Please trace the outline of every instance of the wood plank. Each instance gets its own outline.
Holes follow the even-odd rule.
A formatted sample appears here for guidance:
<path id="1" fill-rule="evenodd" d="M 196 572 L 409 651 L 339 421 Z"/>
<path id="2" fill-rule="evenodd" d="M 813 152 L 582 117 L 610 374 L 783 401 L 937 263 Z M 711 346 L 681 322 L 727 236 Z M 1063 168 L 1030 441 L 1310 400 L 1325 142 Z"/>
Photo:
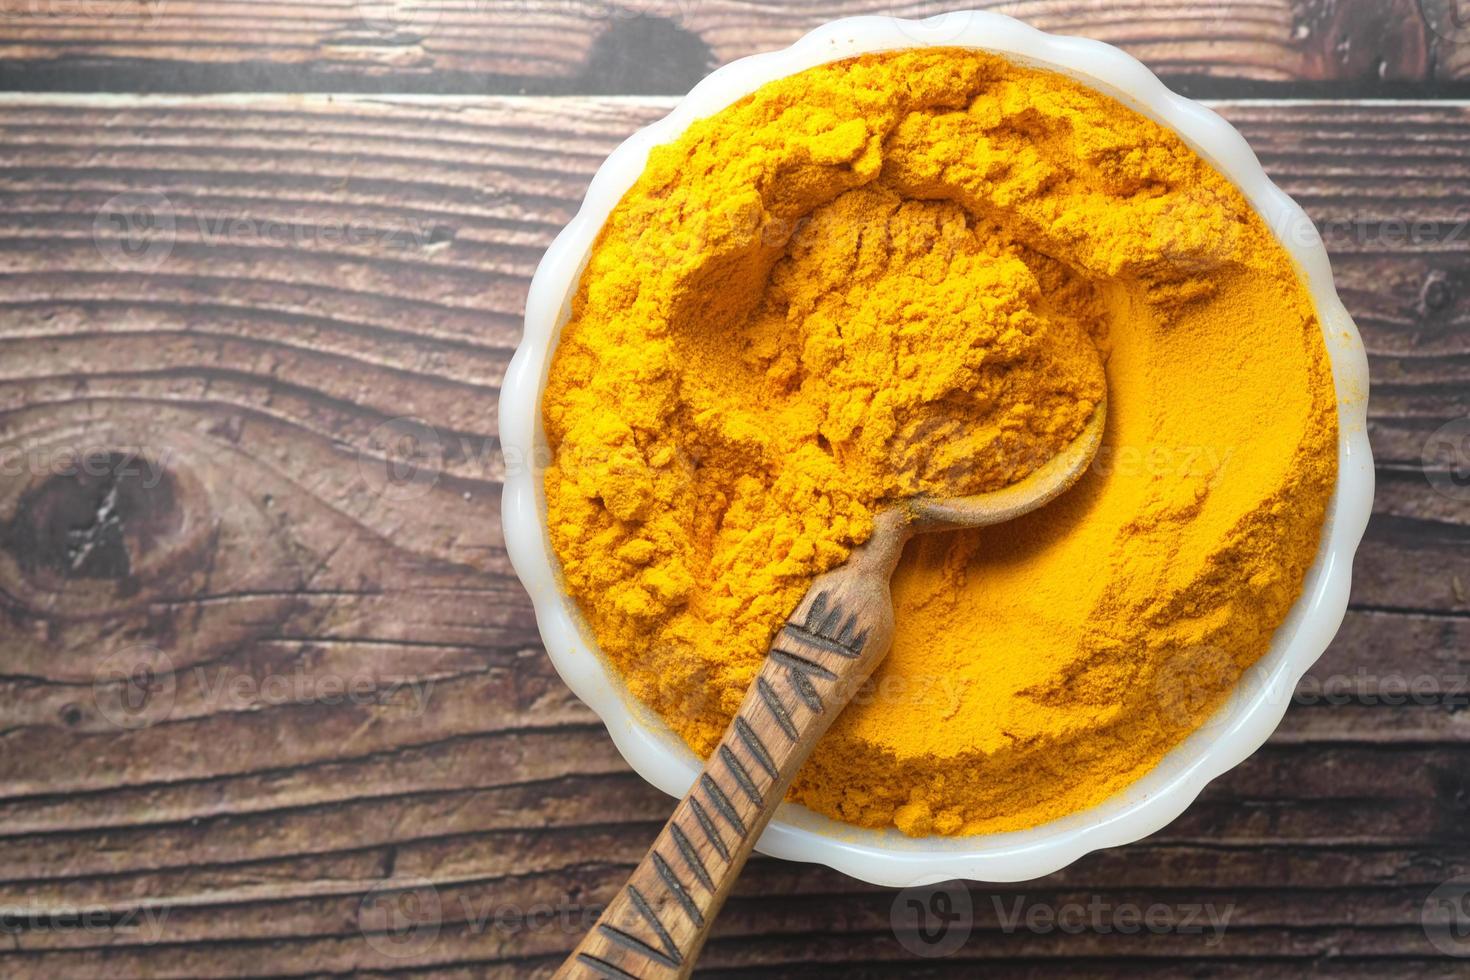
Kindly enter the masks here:
<path id="1" fill-rule="evenodd" d="M 1103 933 L 1118 907 L 1209 905 L 1215 917 L 1183 928 L 1174 941 L 1142 931 L 1154 956 L 1184 953 L 1210 958 L 1262 955 L 1263 935 L 1288 931 L 1298 938 L 1358 924 L 1361 932 L 1400 933 L 1404 939 L 1419 924 L 1423 895 L 1415 889 L 1345 887 L 1311 900 L 1307 891 L 1288 887 L 1269 891 L 1225 887 L 1184 891 L 1166 887 L 1120 888 L 1101 893 L 1082 887 L 1058 887 L 1043 883 L 1022 888 L 971 886 L 974 944 L 988 948 L 986 955 L 1008 958 L 1006 954 L 1075 958 L 1100 954 L 1118 957 L 1140 954 L 1125 933 Z M 562 891 L 571 879 L 551 877 L 526 890 L 539 903 L 569 912 L 566 922 L 521 923 L 495 913 L 513 906 L 495 904 L 494 892 L 479 886 L 449 886 L 422 891 L 439 903 L 439 939 L 467 955 L 491 933 L 500 933 L 501 947 L 494 952 L 507 959 L 546 955 L 598 905 L 615 871 L 607 868 L 591 873 L 587 903 L 573 905 Z M 819 892 L 735 896 L 715 940 L 747 942 L 771 928 L 768 910 L 781 912 L 781 926 L 766 938 L 765 958 L 786 939 L 845 935 L 859 943 L 892 942 L 891 913 L 896 897 L 893 891 L 849 891 L 836 895 Z M 231 914 L 185 905 L 157 911 L 154 925 L 141 918 L 135 941 L 116 944 L 110 951 L 142 954 L 150 933 L 167 930 L 170 942 L 226 946 L 234 959 L 250 953 L 251 939 L 272 935 L 310 950 L 308 936 L 329 934 L 333 917 L 351 919 L 357 912 L 358 896 L 275 903 L 274 908 L 243 906 Z M 1034 909 L 1085 908 L 1094 902 L 1097 918 L 1078 934 L 1027 925 L 1024 917 Z M 40 953 L 97 949 L 97 941 L 79 933 L 35 933 L 26 960 Z M 1404 943 L 1397 955 L 1433 954 L 1421 931 L 1420 939 Z"/>
<path id="2" fill-rule="evenodd" d="M 367 969 L 434 968 L 463 964 L 530 966 L 521 961 L 562 952 L 624 876 L 654 825 L 641 833 L 611 836 L 592 831 L 536 837 L 455 839 L 436 849 L 396 848 L 350 864 L 314 861 L 200 870 L 156 902 L 158 879 L 130 880 L 133 896 L 102 905 L 86 891 L 71 890 L 58 902 L 42 896 L 6 896 L 7 907 L 42 912 L 105 911 L 129 927 L 102 935 L 71 930 L 27 933 L 17 951 L 0 955 L 9 976 L 98 975 L 102 959 L 110 976 L 294 976 Z M 1431 953 L 1417 919 L 1424 895 L 1436 882 L 1470 868 L 1464 849 L 1418 853 L 1389 849 L 1222 849 L 1144 845 L 1089 857 L 1070 870 L 1040 882 L 974 890 L 979 928 L 967 954 L 995 956 L 998 942 L 1016 957 L 1169 956 L 1315 958 L 1323 936 L 1336 936 L 1344 957 L 1422 957 Z M 883 948 L 878 959 L 904 959 L 885 920 L 896 896 L 827 871 L 762 860 L 752 866 L 719 931 L 727 952 L 713 955 L 707 966 L 783 963 L 792 943 L 809 943 L 817 960 L 841 960 L 832 943 L 843 937 L 859 949 Z M 987 916 L 997 900 L 1051 906 L 1089 902 L 1235 905 L 1240 918 L 1225 935 L 1229 947 L 1200 949 L 1197 935 L 1169 936 L 1143 950 L 1098 933 L 1059 944 L 1056 935 L 998 931 Z M 392 943 L 376 930 L 385 881 L 420 904 L 406 913 L 408 926 Z M 571 840 L 587 843 L 591 863 L 568 863 L 561 848 Z M 515 917 L 534 909 L 554 911 L 528 923 Z M 501 869 L 518 866 L 547 869 L 508 877 Z"/>
<path id="3" fill-rule="evenodd" d="M 412 848 L 438 849 L 456 841 L 476 840 L 508 855 L 530 845 L 545 822 L 556 821 L 559 857 L 566 862 L 596 862 L 611 837 L 634 844 L 626 852 L 635 859 L 667 815 L 669 800 L 628 781 L 599 736 L 532 739 L 521 766 L 538 766 L 542 772 L 477 770 L 477 789 L 371 797 L 259 814 L 245 813 L 161 824 L 149 819 L 143 825 L 44 835 L 6 835 L 9 858 L 0 874 L 0 887 L 25 896 L 75 894 L 82 888 L 98 888 L 118 900 L 116 875 L 159 884 L 197 878 L 200 874 L 230 874 L 243 865 L 349 856 L 369 849 L 396 848 L 400 859 Z M 1278 847 L 1417 845 L 1425 841 L 1451 841 L 1470 808 L 1451 794 L 1465 789 L 1470 746 L 1397 748 L 1290 744 L 1273 743 L 1212 786 L 1201 811 L 1189 813 L 1149 842 L 1201 847 L 1269 842 Z M 517 875 L 543 870 L 534 865 L 482 870 L 484 874 Z M 554 748 L 574 761 L 555 762 L 533 750 Z M 501 760 L 526 744 L 501 742 Z M 1408 823 L 1392 825 L 1387 820 L 1412 813 Z"/>
<path id="4" fill-rule="evenodd" d="M 417 873 L 399 875 L 395 886 L 419 903 L 397 938 L 373 932 L 378 891 L 332 892 L 333 881 L 299 897 L 261 901 L 260 890 L 238 887 L 215 896 L 193 895 L 135 918 L 131 935 L 102 942 L 81 932 L 30 933 L 24 948 L 4 958 L 15 976 L 37 976 L 46 968 L 65 976 L 92 975 L 86 968 L 105 957 L 109 976 L 135 976 L 169 962 L 165 975 L 258 976 L 263 955 L 285 967 L 273 976 L 478 963 L 503 965 L 556 955 L 620 882 L 627 869 L 614 863 L 514 879 L 436 878 L 437 885 Z M 1302 886 L 1297 877 L 1330 866 L 1382 873 L 1389 863 L 1415 859 L 1405 854 L 1273 857 L 1276 871 L 1242 884 L 1264 867 L 1256 861 L 1232 862 L 1199 850 L 1137 848 L 1139 860 L 1156 868 L 1145 883 L 1096 886 L 1095 879 L 1058 877 L 1016 886 L 971 886 L 972 938 L 960 958 L 1167 958 L 1189 956 L 1212 960 L 1276 958 L 1310 961 L 1335 942 L 1342 958 L 1424 958 L 1435 954 L 1420 924 L 1425 888 L 1378 882 L 1370 886 L 1346 882 L 1329 891 Z M 840 940 L 869 951 L 876 961 L 909 959 L 895 941 L 891 916 L 900 896 L 813 869 L 793 878 L 786 865 L 763 860 L 754 865 L 721 923 L 707 967 L 778 965 L 797 944 L 808 945 L 815 961 L 841 962 Z M 1211 906 L 1223 930 L 1178 928 L 1140 936 L 1110 931 L 1112 909 L 1156 905 L 1183 916 L 1189 907 Z M 1017 910 L 1094 906 L 1105 908 L 1080 931 L 1064 933 L 1015 923 Z M 1225 879 L 1204 887 L 1178 887 L 1169 876 L 1211 876 L 1218 873 Z M 1094 875 L 1117 871 L 1121 864 L 1088 858 L 1079 867 Z M 109 911 L 125 914 L 135 906 L 117 905 Z M 1449 864 L 1464 868 L 1462 854 Z"/>
<path id="5" fill-rule="evenodd" d="M 1206 970 L 1193 960 L 1159 958 L 1126 960 L 1086 959 L 1067 961 L 1066 968 L 1091 980 L 1174 980 L 1183 975 L 1206 976 L 1215 980 L 1300 980 L 1305 964 L 1288 960 L 1255 959 L 1211 962 Z M 979 968 L 975 962 L 947 960 L 848 963 L 840 965 L 805 964 L 798 960 L 787 975 L 813 980 L 892 980 L 935 980 L 939 978 L 974 978 Z M 1333 976 L 1342 980 L 1390 980 L 1456 977 L 1457 965 L 1443 959 L 1372 959 L 1360 961 L 1333 959 Z M 985 961 L 982 974 L 989 980 L 1054 980 L 1063 964 L 1044 958 L 1004 961 Z M 700 976 L 714 978 L 734 978 L 748 975 L 738 968 L 727 970 L 706 969 Z M 472 973 L 442 973 L 447 978 L 470 977 Z"/>
<path id="6" fill-rule="evenodd" d="M 0 660 L 0 909 L 171 908 L 159 943 L 136 931 L 33 930 L 0 939 L 5 976 L 268 976 L 429 972 L 438 977 L 546 974 L 577 930 L 475 928 L 488 908 L 592 907 L 615 889 L 667 811 L 668 801 L 628 772 L 592 715 L 561 686 L 542 653 L 526 599 L 510 574 L 497 517 L 502 477 L 493 406 L 539 252 L 574 211 L 591 172 L 617 141 L 666 110 L 668 100 L 76 98 L 0 97 L 0 598 L 8 615 Z M 1236 900 L 1247 920 L 1209 951 L 1193 937 L 1007 935 L 985 919 L 964 952 L 929 975 L 1032 970 L 1021 958 L 1086 968 L 1210 957 L 1212 975 L 1271 975 L 1333 955 L 1335 968 L 1417 976 L 1432 961 L 1416 911 L 1433 885 L 1470 870 L 1463 829 L 1470 804 L 1470 714 L 1462 710 L 1470 667 L 1470 506 L 1419 472 L 1424 442 L 1437 427 L 1468 413 L 1470 255 L 1452 230 L 1470 190 L 1470 106 L 1225 103 L 1276 179 L 1326 225 L 1341 284 L 1373 356 L 1372 436 L 1383 461 L 1375 520 L 1358 565 L 1354 611 L 1268 747 L 1210 787 L 1196 805 L 1148 843 L 1093 856 L 1040 884 L 1000 890 L 1055 903 L 1096 891 L 1117 900 Z M 914 965 L 887 925 L 893 895 L 824 870 L 757 861 L 706 963 L 716 976 L 868 961 L 874 977 Z M 56 475 L 57 460 L 138 448 L 160 465 L 124 482 L 117 537 L 98 534 L 86 561 L 36 532 L 49 508 L 97 506 L 91 484 Z M 402 947 L 365 941 L 362 912 L 387 882 L 432 879 L 445 916 L 432 943 Z M 137 647 L 161 649 L 176 672 L 140 713 L 92 680 Z M 432 452 L 425 482 L 388 483 L 382 469 L 402 435 L 428 434 Z M 1430 222 L 1434 241 L 1382 234 L 1386 221 Z M 173 222 L 172 237 L 127 236 L 125 220 Z M 431 429 L 382 427 L 410 415 Z"/>
<path id="7" fill-rule="evenodd" d="M 978 5 L 1017 16 L 1044 30 L 1092 37 L 1119 45 L 1189 94 L 1240 95 L 1291 90 L 1362 96 L 1374 92 L 1446 92 L 1468 77 L 1467 45 L 1440 0 L 1348 0 L 1327 5 L 1294 0 L 1229 0 L 1204 6 L 1181 0 L 994 0 L 985 4 L 938 2 L 745 2 L 741 0 L 523 0 L 510 4 L 471 0 L 330 0 L 304 7 L 265 0 L 47 0 L 43 3 L 10 0 L 0 28 L 0 87 L 84 91 L 347 91 L 536 94 L 677 94 L 686 91 L 716 64 L 787 45 L 807 31 L 838 16 L 890 13 L 915 19 Z"/>
<path id="8" fill-rule="evenodd" d="M 240 861 L 260 856 L 255 836 L 289 826 L 301 827 L 301 841 L 317 840 L 320 828 L 345 819 L 377 825 L 393 813 L 412 818 L 414 835 L 430 836 L 470 829 L 518 830 L 533 827 L 553 816 L 564 826 L 650 820 L 668 804 L 655 792 L 641 797 L 622 782 L 627 770 L 598 726 L 590 725 L 462 736 L 443 743 L 411 744 L 357 759 L 346 754 L 283 768 L 278 758 L 245 758 L 233 767 L 221 763 L 184 770 L 161 761 L 114 784 L 68 793 L 62 777 L 43 794 L 13 796 L 0 805 L 5 820 L 2 838 L 32 855 L 15 861 L 5 875 L 63 873 L 68 849 L 80 834 L 175 841 L 170 850 L 193 848 L 198 826 L 228 828 L 208 840 L 211 855 Z M 1397 685 L 1389 692 L 1352 691 L 1348 685 L 1309 688 L 1287 715 L 1259 762 L 1216 783 L 1220 800 L 1246 799 L 1262 804 L 1347 800 L 1362 808 L 1320 823 L 1295 823 L 1294 840 L 1365 836 L 1364 827 L 1401 803 L 1419 808 L 1410 822 L 1417 827 L 1437 826 L 1461 813 L 1454 802 L 1439 798 L 1466 743 L 1464 676 L 1443 679 L 1420 675 L 1457 691 L 1420 700 Z M 271 712 L 287 740 L 311 725 L 281 712 Z M 1383 781 L 1377 772 L 1387 758 L 1411 766 L 1409 776 Z M 116 872 L 137 854 L 81 855 Z M 1318 764 L 1327 759 L 1341 768 L 1323 785 Z M 61 772 L 81 766 L 69 751 L 53 763 Z M 101 772 L 111 760 L 96 739 L 84 744 L 101 754 Z M 1207 839 L 1220 831 L 1212 823 L 1189 831 Z M 231 719 L 222 717 L 200 731 L 231 727 Z M 1372 823 L 1387 840 L 1396 828 Z M 614 798 L 619 804 L 610 818 L 606 803 Z"/>
<path id="9" fill-rule="evenodd" d="M 333 934 L 343 922 L 331 905 L 356 905 L 389 888 L 408 888 L 429 880 L 444 897 L 463 894 L 474 900 L 455 903 L 459 921 L 484 922 L 476 909 L 486 896 L 523 904 L 580 900 L 591 910 L 613 894 L 662 822 L 653 820 L 632 825 L 468 834 L 328 856 L 313 854 L 235 864 L 206 864 L 81 879 L 7 884 L 0 894 L 5 908 L 46 910 L 167 908 L 176 929 L 192 918 L 191 937 L 174 932 L 162 939 L 263 939 L 275 936 L 319 937 Z M 1009 895 L 1084 892 L 1116 897 L 1147 892 L 1179 898 L 1250 892 L 1257 925 L 1388 925 L 1415 922 L 1425 895 L 1437 884 L 1470 870 L 1470 854 L 1462 837 L 1401 846 L 1340 841 L 1305 846 L 1266 835 L 1249 839 L 1176 844 L 1166 837 L 1087 856 L 1072 867 L 1037 881 L 1006 885 L 974 885 L 973 890 Z M 758 858 L 735 893 L 751 901 L 744 931 L 756 932 L 760 903 L 792 898 L 878 895 L 891 902 L 893 892 L 857 882 L 829 870 Z M 1331 895 L 1306 908 L 1275 905 L 1273 891 L 1307 889 L 1374 892 L 1374 901 L 1335 900 Z M 33 949 L 95 946 L 97 938 L 70 934 L 32 938 Z M 137 946 L 145 936 L 119 936 L 106 942 Z M 1415 903 L 1408 911 L 1400 906 L 1406 897 Z"/>

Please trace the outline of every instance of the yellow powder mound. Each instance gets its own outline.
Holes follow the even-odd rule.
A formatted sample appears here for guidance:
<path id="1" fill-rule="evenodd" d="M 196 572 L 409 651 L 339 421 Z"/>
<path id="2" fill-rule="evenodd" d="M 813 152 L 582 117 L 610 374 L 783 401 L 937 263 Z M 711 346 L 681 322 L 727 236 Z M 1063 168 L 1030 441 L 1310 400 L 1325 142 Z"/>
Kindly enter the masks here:
<path id="1" fill-rule="evenodd" d="M 1018 247 L 998 231 L 973 224 L 963 208 L 949 201 L 906 201 L 892 190 L 874 185 L 847 192 L 813 212 L 807 224 L 791 237 L 755 313 L 738 331 L 717 333 L 689 351 L 681 397 L 692 408 L 690 434 L 700 447 L 727 443 L 729 418 L 756 415 L 764 439 L 760 467 L 801 466 L 801 451 L 824 440 L 845 475 L 846 489 L 866 502 L 925 494 L 946 498 L 1004 487 L 1023 478 L 1079 435 L 1106 389 L 1101 364 L 1088 331 L 1103 329 L 1098 305 L 1056 310 Z M 752 400 L 751 381 L 761 384 Z"/>
<path id="2" fill-rule="evenodd" d="M 1077 487 L 1045 510 L 1000 528 L 916 538 L 893 580 L 898 629 L 890 656 L 824 739 L 792 788 L 792 797 L 841 820 L 921 834 L 981 833 L 1026 827 L 1094 804 L 1141 776 L 1219 706 L 1243 670 L 1259 658 L 1303 585 L 1335 478 L 1336 404 L 1319 323 L 1291 261 L 1236 190 L 1169 132 L 1078 83 L 976 52 L 928 48 L 827 65 L 768 86 L 653 152 L 646 172 L 612 214 L 593 253 L 554 360 L 543 407 L 554 458 L 545 479 L 553 547 L 593 633 L 629 685 L 702 755 L 713 749 L 780 624 L 813 580 L 868 537 L 877 508 L 908 495 L 980 492 L 1021 478 L 1078 433 L 1107 385 L 1110 423 L 1099 461 Z"/>

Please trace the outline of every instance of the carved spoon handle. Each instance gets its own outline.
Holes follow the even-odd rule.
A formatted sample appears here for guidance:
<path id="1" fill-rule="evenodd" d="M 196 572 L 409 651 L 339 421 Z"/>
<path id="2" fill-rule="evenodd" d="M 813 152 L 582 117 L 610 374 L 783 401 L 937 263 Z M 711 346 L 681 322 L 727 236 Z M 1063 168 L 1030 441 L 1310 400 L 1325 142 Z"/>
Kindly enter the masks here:
<path id="1" fill-rule="evenodd" d="M 816 580 L 792 617 L 779 631 L 767 658 L 715 752 L 638 867 L 555 976 L 649 980 L 688 977 L 717 914 L 765 825 L 818 740 L 887 652 L 894 632 L 889 578 L 908 531 L 897 514 L 881 514 L 873 536 L 841 566 Z"/>

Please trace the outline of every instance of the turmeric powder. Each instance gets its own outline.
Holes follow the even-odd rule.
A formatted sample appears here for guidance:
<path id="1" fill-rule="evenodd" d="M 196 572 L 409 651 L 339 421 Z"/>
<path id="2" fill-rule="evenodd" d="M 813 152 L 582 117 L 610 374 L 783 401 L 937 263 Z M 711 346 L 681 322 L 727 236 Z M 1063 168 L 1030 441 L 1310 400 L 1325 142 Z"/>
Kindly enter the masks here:
<path id="1" fill-rule="evenodd" d="M 652 152 L 645 172 L 608 219 L 588 263 L 551 368 L 542 409 L 553 458 L 544 478 L 552 545 L 592 634 L 629 686 L 701 755 L 713 749 L 781 624 L 813 580 L 868 537 L 876 511 L 904 497 L 978 492 L 1016 481 L 1075 437 L 1106 389 L 1110 419 L 1100 459 L 1072 491 L 1036 514 L 996 528 L 919 537 L 910 543 L 893 578 L 897 631 L 890 655 L 825 737 L 792 787 L 791 797 L 839 820 L 918 835 L 987 833 L 1028 827 L 1093 805 L 1140 777 L 1211 714 L 1272 641 L 1312 563 L 1336 471 L 1336 404 L 1321 328 L 1295 266 L 1239 192 L 1171 132 L 1078 82 L 973 50 L 927 49 L 872 55 L 819 67 L 768 85 Z"/>

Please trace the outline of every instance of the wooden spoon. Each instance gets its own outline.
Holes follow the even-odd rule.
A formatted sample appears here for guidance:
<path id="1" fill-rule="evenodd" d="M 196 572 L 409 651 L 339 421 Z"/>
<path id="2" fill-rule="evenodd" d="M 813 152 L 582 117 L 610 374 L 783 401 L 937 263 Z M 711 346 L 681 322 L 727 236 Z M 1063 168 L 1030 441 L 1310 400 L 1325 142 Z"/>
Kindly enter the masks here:
<path id="1" fill-rule="evenodd" d="M 987 494 L 943 500 L 913 499 L 878 513 L 872 537 L 838 567 L 816 579 L 791 619 L 780 628 L 761 670 L 717 748 L 637 868 L 555 976 L 649 980 L 688 977 L 715 918 L 759 836 L 816 743 L 888 651 L 893 633 L 893 612 L 888 580 L 906 541 L 915 533 L 1002 523 L 1043 506 L 1074 484 L 1094 458 L 1103 436 L 1106 400 L 1102 401 L 1079 438 L 1021 482 Z"/>

